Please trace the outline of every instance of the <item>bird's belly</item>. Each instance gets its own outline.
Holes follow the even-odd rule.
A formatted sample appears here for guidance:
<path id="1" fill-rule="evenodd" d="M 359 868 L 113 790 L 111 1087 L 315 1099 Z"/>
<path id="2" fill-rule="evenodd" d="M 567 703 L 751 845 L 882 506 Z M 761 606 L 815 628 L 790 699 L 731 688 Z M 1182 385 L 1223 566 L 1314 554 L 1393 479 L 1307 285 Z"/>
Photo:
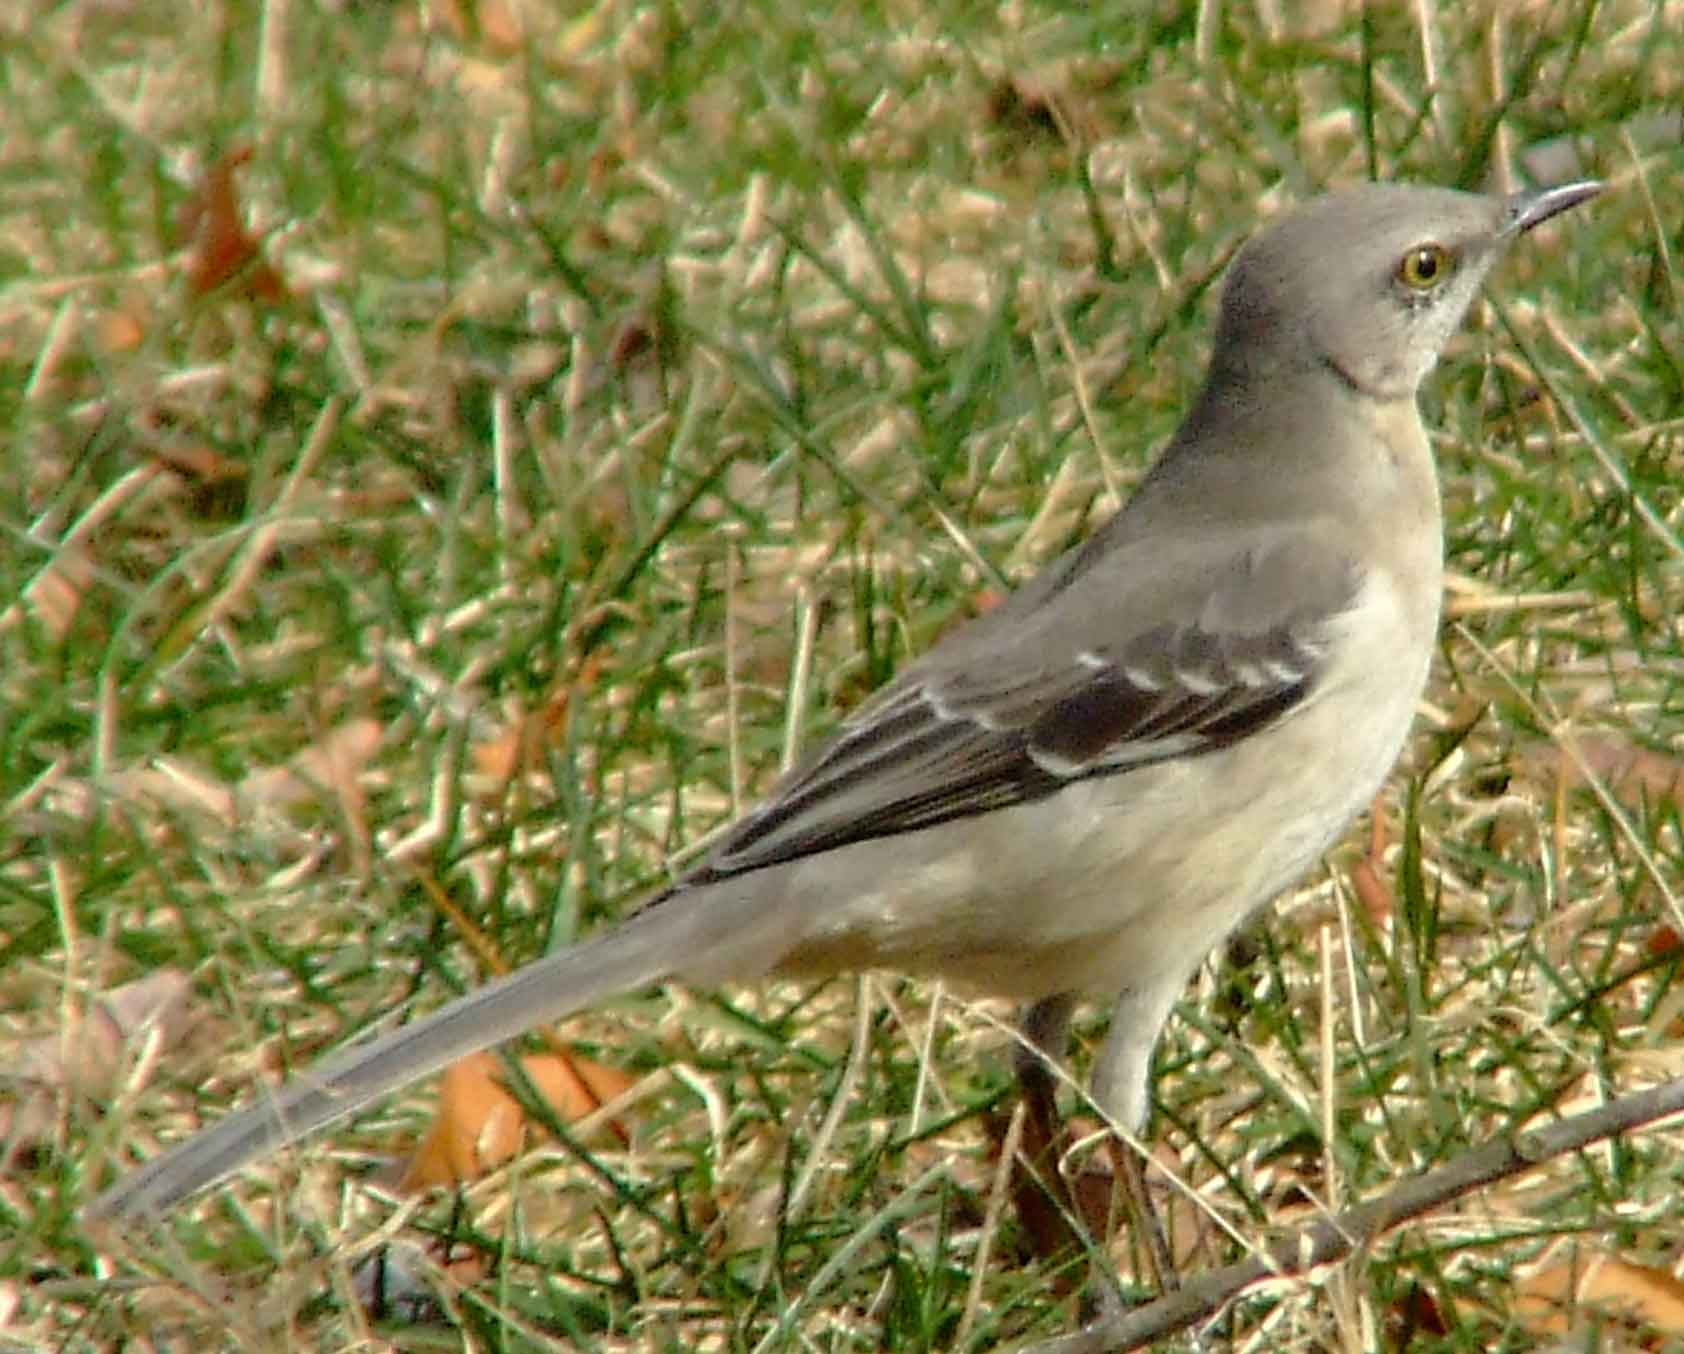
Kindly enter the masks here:
<path id="1" fill-rule="evenodd" d="M 796 874 L 789 903 L 807 914 L 801 938 L 779 970 L 796 975 L 876 967 L 940 977 L 997 995 L 1027 998 L 1074 990 L 1108 994 L 1164 971 L 1187 972 L 1249 914 L 1298 879 L 1377 792 L 1404 741 L 1417 691 L 1413 687 L 1386 707 L 1368 709 L 1362 730 L 1351 730 L 1346 702 L 1315 701 L 1262 736 L 1207 755 L 1075 782 L 1051 797 L 1009 811 L 843 848 L 859 855 L 858 869 L 826 870 L 820 862 Z M 826 898 L 829 880 L 872 878 L 874 888 Z"/>

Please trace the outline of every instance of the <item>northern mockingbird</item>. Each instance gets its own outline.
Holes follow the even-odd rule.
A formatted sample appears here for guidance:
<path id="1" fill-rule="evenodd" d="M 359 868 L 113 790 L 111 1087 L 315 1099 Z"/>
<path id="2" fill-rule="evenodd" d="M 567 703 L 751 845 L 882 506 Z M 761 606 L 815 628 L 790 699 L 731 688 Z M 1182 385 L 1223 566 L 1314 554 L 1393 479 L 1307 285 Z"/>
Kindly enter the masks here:
<path id="1" fill-rule="evenodd" d="M 101 1215 L 160 1211 L 250 1162 L 456 1059 L 629 989 L 675 980 L 699 985 L 880 967 L 949 979 L 1030 1002 L 1026 1033 L 1048 1057 L 1060 1056 L 1075 996 L 1094 993 L 1114 1003 L 1110 1031 L 1091 1073 L 1095 1101 L 1120 1126 L 1144 1124 L 1152 1049 L 1174 1001 L 1211 947 L 1308 868 L 1377 792 L 1400 750 L 1426 676 L 1439 617 L 1442 559 L 1439 487 L 1415 395 L 1487 273 L 1513 238 L 1597 193 L 1599 184 L 1581 183 L 1503 198 L 1376 184 L 1318 199 L 1258 234 L 1236 257 L 1226 282 L 1207 380 L 1185 423 L 1121 512 L 999 607 L 953 633 L 850 717 L 833 740 L 791 773 L 695 867 L 617 929 L 541 959 L 394 1032 L 349 1048 L 127 1176 L 91 1205 Z"/>

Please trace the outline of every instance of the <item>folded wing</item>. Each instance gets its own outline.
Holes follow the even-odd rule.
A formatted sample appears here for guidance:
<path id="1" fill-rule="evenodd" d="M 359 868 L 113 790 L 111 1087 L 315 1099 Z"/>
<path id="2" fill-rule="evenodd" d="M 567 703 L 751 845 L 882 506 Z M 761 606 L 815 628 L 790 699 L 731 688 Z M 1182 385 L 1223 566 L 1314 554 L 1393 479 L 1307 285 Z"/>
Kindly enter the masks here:
<path id="1" fill-rule="evenodd" d="M 852 716 L 819 755 L 787 776 L 760 808 L 743 818 L 684 883 L 703 883 L 862 840 L 914 830 L 1049 795 L 1078 778 L 1118 774 L 1168 758 L 1196 756 L 1251 736 L 1313 697 L 1327 660 L 1329 627 L 1358 603 L 1363 578 L 1355 563 L 1335 546 L 1335 532 L 1277 530 L 1246 542 L 1183 540 L 1168 554 L 1139 549 L 1074 556 L 1034 589 L 954 636 Z"/>

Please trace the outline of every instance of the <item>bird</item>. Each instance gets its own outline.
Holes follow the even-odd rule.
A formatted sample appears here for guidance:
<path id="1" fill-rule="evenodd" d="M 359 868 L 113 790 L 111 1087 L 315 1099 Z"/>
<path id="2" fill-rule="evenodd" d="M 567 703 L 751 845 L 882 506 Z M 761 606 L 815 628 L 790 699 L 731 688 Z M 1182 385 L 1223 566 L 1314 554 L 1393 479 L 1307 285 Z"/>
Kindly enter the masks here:
<path id="1" fill-rule="evenodd" d="M 1090 997 L 1111 1002 L 1110 1027 L 1090 1070 L 1091 1098 L 1113 1125 L 1136 1132 L 1148 1121 L 1152 1051 L 1176 1001 L 1211 949 L 1307 871 L 1377 794 L 1402 749 L 1427 677 L 1439 621 L 1444 553 L 1438 475 L 1416 396 L 1500 256 L 1517 237 L 1600 192 L 1587 181 L 1504 195 L 1371 182 L 1314 199 L 1260 229 L 1235 255 L 1224 281 L 1207 373 L 1183 423 L 1116 515 L 996 606 L 954 630 L 859 707 L 688 869 L 615 928 L 539 959 L 391 1032 L 351 1045 L 125 1175 L 87 1206 L 91 1219 L 154 1217 L 249 1164 L 463 1057 L 627 991 L 675 981 L 697 986 L 878 969 L 941 979 L 1024 1003 L 1023 1089 L 1045 1091 L 1049 1064 L 1063 1058 L 1075 1002 Z"/>

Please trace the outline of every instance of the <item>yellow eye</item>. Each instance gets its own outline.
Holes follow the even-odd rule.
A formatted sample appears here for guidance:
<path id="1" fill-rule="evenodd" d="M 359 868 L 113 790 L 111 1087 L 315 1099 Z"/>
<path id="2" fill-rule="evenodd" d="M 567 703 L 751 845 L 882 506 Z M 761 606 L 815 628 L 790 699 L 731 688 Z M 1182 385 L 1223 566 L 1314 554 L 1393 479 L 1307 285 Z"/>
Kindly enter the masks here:
<path id="1" fill-rule="evenodd" d="M 1405 254 L 1398 267 L 1397 276 L 1408 287 L 1417 291 L 1429 290 L 1441 284 L 1454 271 L 1455 260 L 1448 250 L 1434 242 L 1413 248 Z"/>

